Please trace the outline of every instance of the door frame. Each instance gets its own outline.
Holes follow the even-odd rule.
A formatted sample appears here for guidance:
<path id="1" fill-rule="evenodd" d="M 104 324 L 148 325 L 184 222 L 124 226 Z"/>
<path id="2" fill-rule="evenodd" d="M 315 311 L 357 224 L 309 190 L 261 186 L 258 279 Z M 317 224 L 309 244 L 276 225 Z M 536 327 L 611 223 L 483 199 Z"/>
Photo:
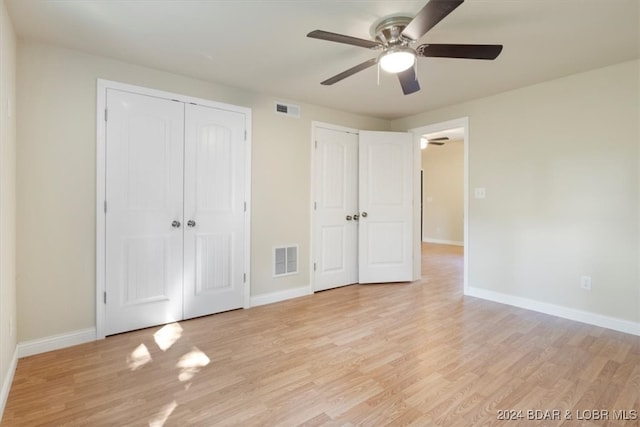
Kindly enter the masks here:
<path id="1" fill-rule="evenodd" d="M 245 196 L 246 206 L 244 228 L 244 268 L 246 276 L 243 289 L 243 308 L 250 308 L 251 258 L 251 170 L 252 112 L 250 108 L 148 88 L 102 79 L 97 79 L 96 110 L 96 255 L 96 339 L 105 339 L 106 312 L 104 301 L 104 293 L 106 289 L 106 214 L 104 208 L 106 197 L 106 94 L 107 89 L 112 89 L 160 98 L 188 103 L 240 113 L 245 115 L 246 146 L 245 159 Z"/>
<path id="2" fill-rule="evenodd" d="M 464 168 L 463 185 L 464 189 L 463 228 L 463 243 L 464 247 L 463 258 L 463 294 L 468 295 L 469 279 L 469 231 L 469 148 L 470 144 L 469 129 L 469 117 L 459 118 L 410 129 L 409 132 L 413 133 L 415 142 L 418 148 L 417 160 L 420 165 L 420 137 L 424 134 L 433 133 L 454 128 L 464 128 Z M 414 232 L 414 237 L 417 241 L 417 265 L 420 266 L 420 260 L 421 252 L 419 249 L 421 246 L 421 238 Z M 420 217 L 419 206 L 417 203 L 414 219 Z M 419 200 L 419 194 L 414 200 Z M 418 226 L 415 230 L 421 229 Z"/>

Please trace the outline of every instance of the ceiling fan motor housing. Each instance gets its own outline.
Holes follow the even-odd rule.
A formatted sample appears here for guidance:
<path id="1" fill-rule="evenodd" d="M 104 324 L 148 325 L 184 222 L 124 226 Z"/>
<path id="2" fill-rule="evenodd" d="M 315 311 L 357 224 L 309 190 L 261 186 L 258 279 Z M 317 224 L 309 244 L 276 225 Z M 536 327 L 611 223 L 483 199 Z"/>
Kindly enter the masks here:
<path id="1" fill-rule="evenodd" d="M 402 32 L 413 18 L 405 16 L 396 16 L 394 17 L 390 17 L 383 20 L 374 27 L 373 34 L 375 39 L 386 47 L 399 46 L 407 46 L 414 41 L 402 36 Z"/>

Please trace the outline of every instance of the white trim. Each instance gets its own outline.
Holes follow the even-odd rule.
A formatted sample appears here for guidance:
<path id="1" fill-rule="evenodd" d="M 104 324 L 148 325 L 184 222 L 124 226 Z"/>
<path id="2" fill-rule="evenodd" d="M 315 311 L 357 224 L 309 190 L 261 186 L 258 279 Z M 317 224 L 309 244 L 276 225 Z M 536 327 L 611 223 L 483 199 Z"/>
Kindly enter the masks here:
<path id="1" fill-rule="evenodd" d="M 26 357 L 42 353 L 82 344 L 96 340 L 96 328 L 85 329 L 64 333 L 18 343 L 17 348 L 17 354 L 19 358 Z"/>
<path id="2" fill-rule="evenodd" d="M 521 308 L 588 324 L 614 330 L 633 335 L 640 336 L 640 323 L 634 322 L 590 312 L 557 305 L 538 301 L 530 299 L 474 287 L 468 287 L 465 292 L 465 295 Z"/>
<path id="3" fill-rule="evenodd" d="M 106 216 L 104 212 L 104 203 L 106 199 L 106 124 L 104 117 L 106 106 L 106 90 L 109 86 L 109 82 L 98 79 L 97 84 L 96 119 L 96 339 L 105 339 L 105 305 L 103 300 L 106 289 L 105 279 L 106 275 L 105 249 L 106 235 Z"/>
<path id="4" fill-rule="evenodd" d="M 341 131 L 354 134 L 359 135 L 360 131 L 359 129 L 341 126 L 323 122 L 316 121 L 312 121 L 312 145 L 315 140 L 315 128 L 322 128 L 330 130 Z"/>
<path id="5" fill-rule="evenodd" d="M 245 276 L 244 289 L 244 297 L 243 308 L 250 308 L 251 304 L 250 300 L 251 278 L 251 237 L 252 189 L 251 185 L 252 169 L 252 109 L 243 107 L 243 112 L 245 116 L 246 147 L 245 156 L 245 198 L 246 206 L 244 226 L 244 272 Z"/>
<path id="6" fill-rule="evenodd" d="M 254 307 L 269 304 L 275 303 L 291 299 L 305 296 L 312 295 L 313 293 L 311 286 L 307 285 L 308 286 L 299 287 L 286 290 L 259 295 L 251 297 L 251 306 Z"/>
<path id="7" fill-rule="evenodd" d="M 464 246 L 464 242 L 462 241 L 457 241 L 438 239 L 428 238 L 424 238 L 423 237 L 422 242 L 429 243 L 440 244 L 458 246 Z"/>
<path id="8" fill-rule="evenodd" d="M 5 406 L 9 395 L 15 372 L 17 365 L 18 355 L 17 347 L 14 351 L 13 356 L 9 365 L 8 370 L 0 392 L 0 420 L 2 420 L 2 416 L 4 412 Z"/>
<path id="9" fill-rule="evenodd" d="M 468 116 L 460 118 L 412 129 L 409 131 L 416 134 L 416 137 L 419 141 L 419 135 L 427 133 L 433 133 L 450 129 L 464 127 L 464 175 L 463 179 L 464 191 L 464 239 L 463 246 L 468 249 L 469 245 L 469 167 L 469 151 L 470 143 L 469 120 Z M 463 284 L 464 294 L 467 294 L 469 286 L 469 251 L 465 249 L 463 257 Z"/>
<path id="10" fill-rule="evenodd" d="M 193 103 L 204 106 L 239 113 L 245 116 L 246 145 L 245 160 L 245 188 L 246 208 L 244 226 L 245 237 L 244 242 L 244 270 L 246 277 L 243 289 L 243 306 L 248 309 L 251 305 L 250 295 L 251 271 L 251 166 L 252 151 L 252 108 L 245 107 L 148 88 L 102 79 L 97 79 L 96 126 L 96 318 L 95 339 L 105 339 L 105 332 L 106 312 L 103 301 L 103 295 L 106 289 L 105 278 L 106 274 L 105 255 L 106 229 L 106 218 L 103 204 L 106 198 L 106 171 L 105 167 L 106 157 L 106 129 L 104 117 L 106 106 L 106 97 L 107 89 L 112 89 L 187 103 Z"/>
<path id="11" fill-rule="evenodd" d="M 412 224 L 412 230 L 413 270 L 412 275 L 413 281 L 421 280 L 422 276 L 422 267 L 421 234 L 422 226 L 421 203 L 422 179 L 422 161 L 420 141 L 420 135 L 412 133 L 413 141 L 413 180 L 412 185 L 413 189 L 412 194 L 413 201 Z"/>

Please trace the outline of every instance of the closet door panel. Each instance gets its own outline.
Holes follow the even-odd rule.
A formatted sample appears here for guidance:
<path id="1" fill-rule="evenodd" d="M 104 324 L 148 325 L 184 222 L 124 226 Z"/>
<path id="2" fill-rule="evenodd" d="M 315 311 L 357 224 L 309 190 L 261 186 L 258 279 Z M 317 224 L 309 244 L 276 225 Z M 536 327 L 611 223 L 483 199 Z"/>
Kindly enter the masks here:
<path id="1" fill-rule="evenodd" d="M 153 97 L 110 89 L 107 92 L 108 119 L 106 125 L 106 199 L 107 203 L 106 224 L 106 335 L 174 321 L 182 319 L 182 305 L 183 255 L 182 228 L 172 226 L 173 221 L 182 222 L 184 104 Z"/>
<path id="2" fill-rule="evenodd" d="M 184 236 L 185 244 L 184 318 L 190 318 L 243 307 L 243 303 L 245 195 L 245 116 L 239 113 L 196 105 L 188 104 L 186 108 L 185 123 L 185 178 L 184 205 L 186 226 Z"/>

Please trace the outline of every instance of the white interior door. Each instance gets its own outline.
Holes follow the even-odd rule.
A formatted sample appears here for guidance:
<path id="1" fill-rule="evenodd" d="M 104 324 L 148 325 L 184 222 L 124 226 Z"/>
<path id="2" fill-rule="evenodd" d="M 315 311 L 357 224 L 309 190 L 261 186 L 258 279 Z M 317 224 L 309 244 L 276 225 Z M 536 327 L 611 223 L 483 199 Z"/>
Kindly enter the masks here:
<path id="1" fill-rule="evenodd" d="M 189 104 L 186 107 L 185 124 L 185 181 L 184 204 L 185 213 L 184 246 L 185 273 L 184 288 L 184 319 L 243 307 L 245 196 L 245 114 L 202 106 Z"/>
<path id="2" fill-rule="evenodd" d="M 359 143 L 359 206 L 360 210 L 359 231 L 359 283 L 365 283 L 411 281 L 413 273 L 413 234 L 413 139 L 410 133 L 360 131 Z"/>
<path id="3" fill-rule="evenodd" d="M 358 282 L 357 255 L 358 214 L 357 193 L 358 135 L 352 132 L 316 127 L 315 132 L 314 176 L 315 194 L 314 244 L 315 264 L 314 291 L 319 291 Z"/>
<path id="4" fill-rule="evenodd" d="M 109 89 L 106 96 L 109 117 L 106 126 L 106 219 L 105 264 L 106 268 L 105 287 L 107 296 L 105 331 L 107 335 L 174 321 L 182 319 L 183 243 L 183 156 L 184 104 L 158 98 Z"/>

